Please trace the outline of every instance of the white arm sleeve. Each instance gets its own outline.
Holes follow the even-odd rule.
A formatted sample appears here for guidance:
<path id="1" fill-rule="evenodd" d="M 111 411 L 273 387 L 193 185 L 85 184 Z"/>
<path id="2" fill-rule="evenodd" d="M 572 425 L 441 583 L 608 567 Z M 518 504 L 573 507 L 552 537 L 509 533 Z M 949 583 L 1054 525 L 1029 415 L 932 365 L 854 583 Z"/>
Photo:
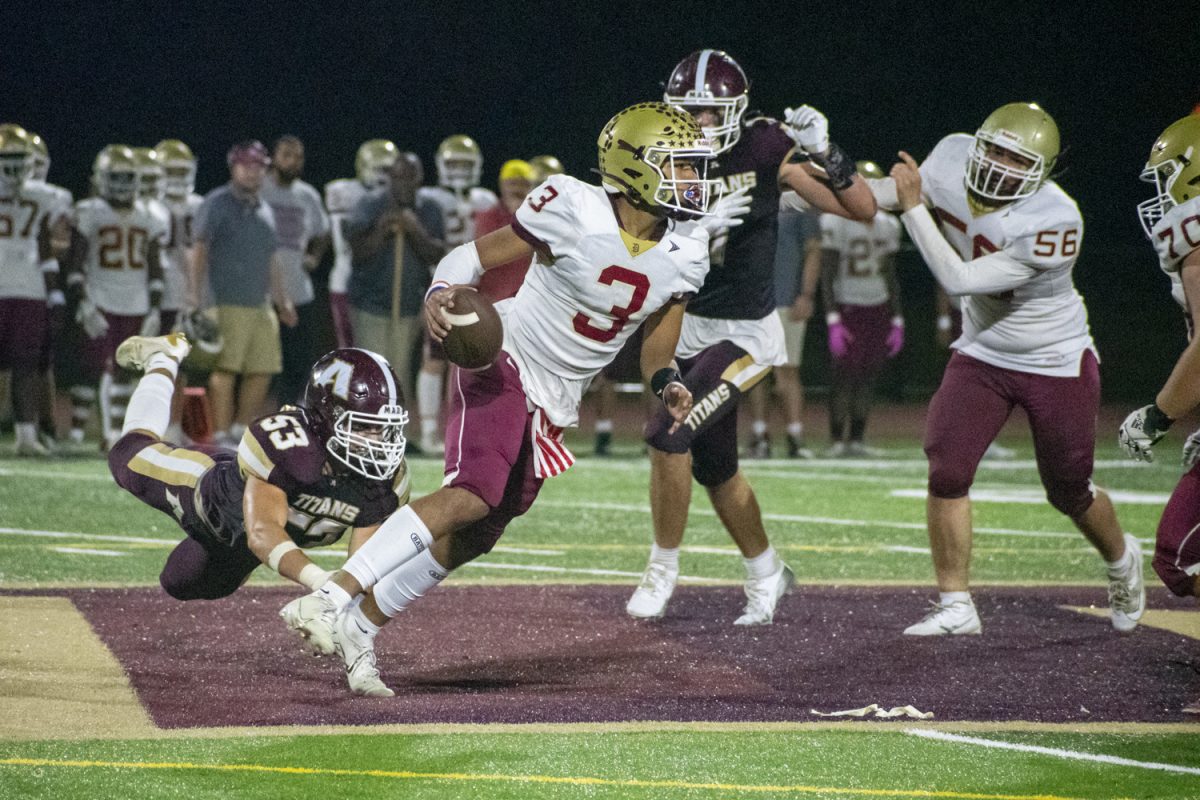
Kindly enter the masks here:
<path id="1" fill-rule="evenodd" d="M 900 210 L 894 179 L 890 177 L 876 179 L 867 178 L 865 181 L 872 192 L 878 205 L 885 210 L 892 211 Z"/>
<path id="2" fill-rule="evenodd" d="M 1001 251 L 964 262 L 938 229 L 926 207 L 920 204 L 904 213 L 901 218 L 909 234 L 929 268 L 948 295 L 955 296 L 1004 292 L 1021 286 L 1037 274 L 1036 269 L 1015 259 Z"/>
<path id="3" fill-rule="evenodd" d="M 478 285 L 484 272 L 475 243 L 471 241 L 452 249 L 439 263 L 434 273 L 432 283 L 426 297 L 436 289 L 445 288 L 446 286 L 463 284 L 470 285 Z"/>

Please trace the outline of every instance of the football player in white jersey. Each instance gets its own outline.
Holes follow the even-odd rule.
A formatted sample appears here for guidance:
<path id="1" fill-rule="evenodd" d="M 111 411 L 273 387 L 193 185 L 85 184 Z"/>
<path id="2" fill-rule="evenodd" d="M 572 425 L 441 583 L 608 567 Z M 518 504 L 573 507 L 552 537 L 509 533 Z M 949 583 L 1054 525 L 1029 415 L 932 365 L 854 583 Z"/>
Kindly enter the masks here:
<path id="1" fill-rule="evenodd" d="M 329 289 L 332 320 L 338 347 L 352 347 L 354 341 L 348 295 L 348 287 L 352 263 L 351 249 L 342 229 L 342 221 L 366 194 L 388 182 L 387 172 L 396 162 L 399 152 L 394 142 L 382 139 L 372 139 L 361 144 L 356 154 L 355 164 L 356 178 L 337 179 L 326 184 L 324 192 L 325 207 L 329 215 L 334 252 L 334 264 L 329 277 Z"/>
<path id="2" fill-rule="evenodd" d="M 446 475 L 441 489 L 398 510 L 325 587 L 285 607 L 281 616 L 318 651 L 338 651 L 346 663 L 353 690 L 361 662 L 374 662 L 373 637 L 380 626 L 439 583 L 451 570 L 490 550 L 511 520 L 527 511 L 545 479 L 569 467 L 573 459 L 561 442 L 562 428 L 577 424 L 580 398 L 587 385 L 642 323 L 646 324 L 641 371 L 680 425 L 691 409 L 691 396 L 672 365 L 687 298 L 699 289 L 708 270 L 708 233 L 691 218 L 707 212 L 714 183 L 703 178 L 714 151 L 690 116 L 663 103 L 641 103 L 616 114 L 598 139 L 601 187 L 563 175 L 553 176 L 531 192 L 511 225 L 451 251 L 439 264 L 425 304 L 430 334 L 441 340 L 451 327 L 445 310 L 459 292 L 470 291 L 485 270 L 534 253 L 534 261 L 518 295 L 498 305 L 505 323 L 503 348 L 493 365 L 476 372 L 454 369 L 447 437 Z M 373 593 L 351 608 L 352 597 L 372 587 Z"/>
<path id="3" fill-rule="evenodd" d="M 821 293 L 827 313 L 828 343 L 833 360 L 830 404 L 831 456 L 861 457 L 874 454 L 864 444 L 864 433 L 873 396 L 874 383 L 886 359 L 894 358 L 904 345 L 904 325 L 895 270 L 895 255 L 899 248 L 901 226 L 895 215 L 880 209 L 872 221 L 862 222 L 828 214 L 820 215 Z M 856 169 L 864 178 L 881 179 L 884 173 L 873 161 L 859 161 Z"/>
<path id="4" fill-rule="evenodd" d="M 139 184 L 139 162 L 131 148 L 113 144 L 101 151 L 94 162 L 92 179 L 96 195 L 75 204 L 73 240 L 67 260 L 68 287 L 79 296 L 76 318 L 87 336 L 83 349 L 84 381 L 97 385 L 104 447 L 110 446 L 119 436 L 126 404 L 132 390 L 130 377 L 116 367 L 114 356 L 118 344 L 133 335 L 158 335 L 161 317 L 159 311 L 164 286 L 159 255 L 161 244 L 167 237 L 166 221 L 137 199 Z M 81 439 L 89 403 L 87 393 L 71 391 L 76 405 L 73 438 Z"/>
<path id="5" fill-rule="evenodd" d="M 169 213 L 169 232 L 160 254 L 164 278 L 161 331 L 165 334 L 177 328 L 179 313 L 186 307 L 189 265 L 188 254 L 192 244 L 192 222 L 203 198 L 195 192 L 196 160 L 192 150 L 186 143 L 176 139 L 166 139 L 158 143 L 154 149 L 163 172 L 161 201 Z"/>
<path id="6" fill-rule="evenodd" d="M 434 155 L 439 185 L 418 189 L 418 196 L 433 199 L 442 210 L 444 239 L 449 248 L 474 240 L 475 236 L 474 215 L 494 208 L 499 202 L 494 192 L 480 186 L 483 158 L 479 145 L 469 136 L 456 134 L 443 139 Z M 416 404 L 421 423 L 420 451 L 432 455 L 441 455 L 443 451 L 442 439 L 437 434 L 437 423 L 441 410 L 444 380 L 448 365 L 440 344 L 426 336 L 421 369 L 418 375 Z"/>
<path id="7" fill-rule="evenodd" d="M 1153 403 L 1131 413 L 1119 429 L 1119 443 L 1135 459 L 1150 461 L 1153 457 L 1151 448 L 1164 436 L 1174 420 L 1188 414 L 1200 404 L 1200 346 L 1196 334 L 1200 313 L 1200 115 L 1191 115 L 1173 123 L 1156 139 L 1141 177 L 1155 186 L 1155 196 L 1138 206 L 1143 226 L 1157 252 L 1161 268 L 1172 278 L 1172 294 L 1187 316 L 1190 339 Z M 1178 596 L 1200 596 L 1200 462 L 1200 430 L 1188 437 L 1184 450 L 1184 465 L 1189 468 L 1176 487 L 1159 523 L 1153 566 L 1164 583 Z"/>
<path id="8" fill-rule="evenodd" d="M 51 319 L 56 309 L 61 310 L 63 294 L 59 286 L 58 262 L 54 259 L 51 244 L 52 221 L 59 198 L 45 183 L 28 179 L 32 171 L 33 147 L 30 136 L 20 125 L 0 124 L 0 370 L 11 370 L 11 393 L 17 455 L 46 456 L 52 453 L 38 438 L 37 431 L 40 399 L 46 388 L 43 379 L 50 362 Z"/>
<path id="9" fill-rule="evenodd" d="M 142 327 L 143 331 L 156 331 L 147 335 L 157 335 L 170 331 L 183 303 L 183 297 L 178 293 L 181 288 L 186 292 L 186 276 L 173 269 L 170 277 L 173 289 L 168 300 L 167 283 L 167 259 L 162 257 L 168 246 L 173 227 L 172 215 L 165 203 L 165 170 L 156 148 L 146 147 L 132 147 L 138 167 L 138 182 L 137 201 L 156 221 L 156 228 L 160 231 L 159 250 L 159 260 L 163 273 L 163 288 L 160 306 L 152 309 L 147 315 Z M 170 320 L 163 320 L 164 311 L 169 312 Z"/>
<path id="10" fill-rule="evenodd" d="M 924 447 L 929 461 L 927 521 L 940 596 L 931 613 L 904 631 L 910 635 L 980 634 L 982 626 L 969 592 L 969 567 L 972 531 L 969 491 L 980 459 L 1017 404 L 1029 417 L 1040 475 L 1051 505 L 1068 516 L 1107 562 L 1112 626 L 1121 632 L 1134 629 L 1145 609 L 1141 548 L 1136 538 L 1123 533 L 1109 496 L 1092 483 L 1096 418 L 1100 394 L 1098 364 L 1082 298 L 1073 286 L 1072 273 L 1081 242 L 1083 222 L 1075 202 L 1049 177 L 1059 154 L 1059 132 L 1053 119 L 1035 103 L 1009 103 L 991 114 L 974 135 L 953 134 L 943 139 L 920 166 L 905 151 L 887 179 L 873 182 L 881 206 L 901 208 L 901 220 L 931 271 L 949 295 L 962 298 L 963 328 L 941 384 L 930 404 Z"/>

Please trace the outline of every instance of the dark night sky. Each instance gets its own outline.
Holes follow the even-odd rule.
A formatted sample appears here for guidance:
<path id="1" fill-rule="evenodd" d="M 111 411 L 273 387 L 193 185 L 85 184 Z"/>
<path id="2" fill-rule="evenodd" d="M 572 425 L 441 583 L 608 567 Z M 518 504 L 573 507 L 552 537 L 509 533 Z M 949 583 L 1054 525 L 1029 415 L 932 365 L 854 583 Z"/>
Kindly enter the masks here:
<path id="1" fill-rule="evenodd" d="M 582 177 L 595 161 L 594 137 L 610 115 L 630 103 L 661 95 L 660 84 L 680 57 L 703 46 L 724 48 L 738 58 L 753 82 L 750 106 L 778 116 L 786 105 L 808 102 L 828 113 L 833 136 L 854 156 L 888 164 L 901 146 L 921 158 L 945 133 L 973 130 L 994 107 L 1013 100 L 1036 100 L 1057 118 L 1067 148 L 1061 184 L 1080 202 L 1087 228 L 1076 280 L 1088 301 L 1110 385 L 1160 380 L 1180 347 L 1178 326 L 1133 208 L 1148 192 L 1136 177 L 1156 133 L 1200 102 L 1200 3 L 748 3 L 491 3 L 205 4 L 63 3 L 8 0 L 0 6 L 0 116 L 44 135 L 52 149 L 52 180 L 82 193 L 94 154 L 106 143 L 151 144 L 165 137 L 183 138 L 198 152 L 201 191 L 226 179 L 223 154 L 233 139 L 296 133 L 308 144 L 307 178 L 316 185 L 351 174 L 354 149 L 364 139 L 382 135 L 423 156 L 430 173 L 432 149 L 447 134 L 466 131 L 484 147 L 486 185 L 504 159 L 550 152 L 560 156 L 572 173 Z M 1166 356 L 1145 360 L 1146 343 Z"/>

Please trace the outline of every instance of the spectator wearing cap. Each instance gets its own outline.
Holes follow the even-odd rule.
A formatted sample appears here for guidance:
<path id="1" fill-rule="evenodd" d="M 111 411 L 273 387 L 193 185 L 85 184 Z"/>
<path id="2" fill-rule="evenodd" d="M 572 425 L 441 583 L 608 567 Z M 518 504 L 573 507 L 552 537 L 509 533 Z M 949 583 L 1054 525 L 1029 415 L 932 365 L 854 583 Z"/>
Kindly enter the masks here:
<path id="1" fill-rule="evenodd" d="M 329 221 L 317 190 L 301 179 L 305 160 L 304 145 L 298 137 L 285 134 L 274 143 L 270 168 L 262 184 L 261 197 L 270 207 L 275 220 L 278 254 L 282 266 L 285 289 L 297 311 L 298 325 L 281 329 L 282 369 L 275 382 L 275 395 L 283 403 L 296 403 L 306 384 L 309 370 L 316 357 L 314 342 L 319 323 L 313 302 L 315 298 L 314 287 L 309 275 L 317 266 L 329 243 Z"/>
<path id="2" fill-rule="evenodd" d="M 488 209 L 476 213 L 474 218 L 476 237 L 507 227 L 515 220 L 515 214 L 533 187 L 538 172 L 528 161 L 513 159 L 502 164 L 499 176 L 499 188 L 500 202 Z M 514 296 L 520 287 L 531 262 L 532 256 L 527 256 L 485 271 L 478 290 L 494 302 Z"/>
<path id="3" fill-rule="evenodd" d="M 224 346 L 208 382 L 217 444 L 236 445 L 241 430 L 261 412 L 272 375 L 281 372 L 279 321 L 291 327 L 297 323 L 296 311 L 284 288 L 274 214 L 259 195 L 270 159 L 265 147 L 258 141 L 245 141 L 232 146 L 227 156 L 231 181 L 207 194 L 195 215 L 188 301 L 190 308 L 199 308 L 205 286 L 209 290 Z"/>
<path id="4" fill-rule="evenodd" d="M 410 152 L 402 152 L 387 170 L 388 184 L 363 196 L 342 222 L 352 255 L 349 295 L 356 345 L 383 354 L 395 368 L 406 403 L 413 403 L 416 355 L 422 334 L 421 316 L 425 293 L 431 281 L 432 269 L 446 252 L 440 207 L 434 200 L 416 195 L 423 180 L 423 168 L 418 157 Z"/>

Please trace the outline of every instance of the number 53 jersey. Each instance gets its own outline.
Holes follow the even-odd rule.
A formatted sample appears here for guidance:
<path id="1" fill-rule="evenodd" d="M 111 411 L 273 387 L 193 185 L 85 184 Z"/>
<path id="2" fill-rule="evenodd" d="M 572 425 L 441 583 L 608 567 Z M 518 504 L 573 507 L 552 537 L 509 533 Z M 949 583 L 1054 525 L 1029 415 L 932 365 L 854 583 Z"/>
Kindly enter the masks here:
<path id="1" fill-rule="evenodd" d="M 699 290 L 709 269 L 708 233 L 694 222 L 666 220 L 664 233 L 658 241 L 639 240 L 621 229 L 616 215 L 615 198 L 603 189 L 564 175 L 555 175 L 533 190 L 517 212 L 511 228 L 537 252 L 518 295 L 497 305 L 504 321 L 504 349 L 516 363 L 526 395 L 559 428 L 577 425 L 580 397 L 590 380 L 615 357 L 623 344 L 645 319 L 674 299 L 687 298 Z"/>
<path id="2" fill-rule="evenodd" d="M 198 508 L 212 533 L 228 545 L 244 534 L 242 503 L 246 480 L 252 476 L 282 489 L 288 498 L 287 534 L 303 548 L 333 544 L 351 528 L 377 525 L 409 499 L 409 478 L 405 461 L 392 479 L 372 480 L 350 472 L 335 469 L 323 442 L 309 426 L 303 408 L 286 407 L 278 413 L 258 419 L 248 427 L 238 447 L 237 458 L 219 461 L 202 477 L 197 488 Z"/>
<path id="3" fill-rule="evenodd" d="M 974 137 L 966 134 L 952 134 L 941 141 L 920 167 L 923 193 L 945 237 L 966 262 L 999 250 L 1030 268 L 1030 279 L 1011 290 L 992 295 L 967 295 L 962 298 L 963 334 L 951 347 L 986 363 L 1019 371 L 1063 377 L 1078 377 L 1081 353 L 1093 347 L 1084 302 L 1073 285 L 1072 273 L 1082 241 L 1083 221 L 1075 201 L 1055 183 L 1047 181 L 1032 195 L 976 217 L 969 204 L 964 176 Z"/>

